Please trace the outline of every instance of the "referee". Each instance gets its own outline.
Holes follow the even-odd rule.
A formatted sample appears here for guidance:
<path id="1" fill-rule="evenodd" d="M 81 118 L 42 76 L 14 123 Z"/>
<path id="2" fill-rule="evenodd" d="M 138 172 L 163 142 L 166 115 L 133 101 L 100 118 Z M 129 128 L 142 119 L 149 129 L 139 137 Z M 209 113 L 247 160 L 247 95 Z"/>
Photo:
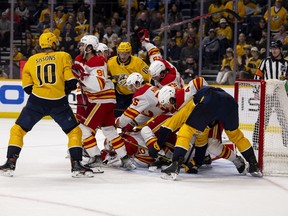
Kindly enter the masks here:
<path id="1" fill-rule="evenodd" d="M 285 77 L 288 75 L 287 71 L 288 65 L 288 61 L 283 58 L 282 51 L 282 42 L 279 40 L 272 42 L 270 47 L 271 49 L 271 56 L 267 57 L 268 58 L 263 59 L 259 66 L 259 67 L 256 71 L 254 79 L 262 79 L 267 80 L 272 79 L 276 79 L 280 80 L 280 77 Z M 265 120 L 264 118 L 265 126 L 265 130 L 267 126 L 274 106 L 276 112 L 277 118 L 282 129 L 282 138 L 284 146 L 288 148 L 288 121 L 285 116 L 283 109 L 280 105 L 280 100 L 279 96 L 275 92 L 271 95 L 266 95 L 266 101 Z M 259 116 L 255 125 L 253 135 L 253 147 L 258 148 L 258 142 L 257 142 L 259 134 Z"/>

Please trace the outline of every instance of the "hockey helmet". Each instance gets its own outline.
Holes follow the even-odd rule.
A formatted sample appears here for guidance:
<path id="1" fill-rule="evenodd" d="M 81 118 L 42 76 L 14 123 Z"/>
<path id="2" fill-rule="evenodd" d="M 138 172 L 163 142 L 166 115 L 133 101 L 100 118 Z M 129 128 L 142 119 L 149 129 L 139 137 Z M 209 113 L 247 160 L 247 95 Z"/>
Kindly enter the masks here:
<path id="1" fill-rule="evenodd" d="M 130 43 L 128 42 L 121 42 L 118 47 L 117 50 L 118 54 L 120 52 L 127 52 L 131 53 L 132 51 L 132 47 Z"/>
<path id="2" fill-rule="evenodd" d="M 174 87 L 166 85 L 160 90 L 158 96 L 158 100 L 161 106 L 165 107 L 165 108 L 169 107 L 170 104 L 173 105 L 176 103 L 176 91 Z"/>
<path id="3" fill-rule="evenodd" d="M 46 32 L 48 33 L 42 33 L 40 36 L 39 40 L 39 44 L 42 49 L 47 48 L 52 48 L 53 43 L 55 43 L 55 45 L 59 45 L 57 44 L 59 43 L 57 38 L 56 35 L 51 32 Z"/>
<path id="4" fill-rule="evenodd" d="M 133 90 L 133 86 L 135 89 L 139 89 L 142 85 L 142 84 L 144 81 L 143 77 L 140 73 L 134 72 L 133 73 L 129 75 L 126 81 L 126 84 L 130 90 Z"/>
<path id="5" fill-rule="evenodd" d="M 271 44 L 271 48 L 277 48 L 281 49 L 283 46 L 282 42 L 279 40 L 275 41 L 272 41 Z"/>
<path id="6" fill-rule="evenodd" d="M 86 52 L 86 47 L 90 45 L 92 46 L 93 50 L 97 51 L 99 45 L 99 41 L 97 37 L 93 35 L 86 35 L 82 37 L 80 41 L 80 43 L 83 43 L 84 45 L 84 49 Z"/>
<path id="7" fill-rule="evenodd" d="M 151 63 L 149 68 L 149 72 L 152 78 L 159 77 L 161 72 L 166 70 L 166 68 L 163 62 L 158 60 L 155 61 Z"/>
<path id="8" fill-rule="evenodd" d="M 108 46 L 107 45 L 103 43 L 99 43 L 99 45 L 97 49 L 98 52 L 102 52 L 103 54 L 104 51 L 108 51 Z"/>

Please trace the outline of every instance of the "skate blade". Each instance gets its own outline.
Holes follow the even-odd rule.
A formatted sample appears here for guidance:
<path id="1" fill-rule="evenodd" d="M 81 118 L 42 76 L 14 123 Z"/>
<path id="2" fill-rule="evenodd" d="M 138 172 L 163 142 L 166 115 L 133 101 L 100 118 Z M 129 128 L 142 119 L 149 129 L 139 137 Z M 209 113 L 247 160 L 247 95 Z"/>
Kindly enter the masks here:
<path id="1" fill-rule="evenodd" d="M 73 171 L 72 173 L 72 177 L 75 178 L 90 178 L 94 177 L 93 173 L 91 171 L 83 172 L 77 171 Z"/>
<path id="2" fill-rule="evenodd" d="M 166 173 L 162 173 L 162 175 L 160 176 L 162 179 L 175 181 L 177 179 L 177 175 L 179 174 L 173 173 L 168 174 Z"/>
<path id="3" fill-rule="evenodd" d="M 247 173 L 247 175 L 254 177 L 262 178 L 263 176 L 263 174 L 259 171 L 257 172 Z"/>
<path id="4" fill-rule="evenodd" d="M 149 172 L 155 172 L 157 170 L 157 166 L 150 166 L 148 169 Z"/>
<path id="5" fill-rule="evenodd" d="M 103 171 L 102 167 L 90 167 L 90 168 L 93 172 L 94 174 L 99 173 L 104 173 L 104 169 Z"/>
<path id="6" fill-rule="evenodd" d="M 14 175 L 14 170 L 2 170 L 1 174 L 4 176 L 9 177 L 13 177 Z"/>

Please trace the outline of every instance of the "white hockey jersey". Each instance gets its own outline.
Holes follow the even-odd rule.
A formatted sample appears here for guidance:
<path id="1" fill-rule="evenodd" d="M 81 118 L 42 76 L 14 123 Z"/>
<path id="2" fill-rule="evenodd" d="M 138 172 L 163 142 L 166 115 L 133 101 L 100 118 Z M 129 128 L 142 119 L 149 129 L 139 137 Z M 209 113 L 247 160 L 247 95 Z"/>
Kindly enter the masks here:
<path id="1" fill-rule="evenodd" d="M 158 105 L 158 97 L 159 88 L 155 87 L 150 84 L 144 84 L 133 96 L 132 103 L 125 111 L 120 117 L 118 120 L 117 125 L 122 128 L 128 125 L 129 124 L 133 126 L 138 126 L 143 125 L 149 120 L 153 117 L 157 117 L 156 116 L 165 112 L 165 110 L 161 109 Z"/>
<path id="2" fill-rule="evenodd" d="M 82 91 L 87 97 L 90 103 L 116 103 L 116 99 L 114 85 L 110 79 L 108 79 L 107 63 L 103 56 L 95 56 L 87 61 L 83 59 L 82 55 L 78 55 L 75 59 L 75 64 L 80 64 L 85 70 L 88 75 L 83 77 L 83 80 L 79 80 Z M 79 87 L 77 93 L 79 94 L 81 93 L 80 89 Z"/>

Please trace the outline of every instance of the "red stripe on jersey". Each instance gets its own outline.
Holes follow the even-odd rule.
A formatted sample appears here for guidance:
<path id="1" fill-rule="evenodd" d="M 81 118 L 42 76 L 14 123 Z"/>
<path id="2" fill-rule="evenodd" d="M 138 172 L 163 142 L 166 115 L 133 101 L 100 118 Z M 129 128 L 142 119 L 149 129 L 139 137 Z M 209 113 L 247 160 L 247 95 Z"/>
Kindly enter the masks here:
<path id="1" fill-rule="evenodd" d="M 202 77 L 198 77 L 194 79 L 193 78 L 193 83 L 197 91 L 201 88 L 203 87 L 203 78 Z"/>
<path id="2" fill-rule="evenodd" d="M 221 158 L 222 158 L 226 159 L 230 157 L 231 153 L 231 151 L 227 146 L 223 145 L 222 153 L 218 156 Z"/>
<path id="3" fill-rule="evenodd" d="M 185 89 L 179 89 L 177 90 L 176 91 L 176 106 L 177 110 L 184 102 L 185 100 Z"/>
<path id="4" fill-rule="evenodd" d="M 124 115 L 132 119 L 133 121 L 140 113 L 138 111 L 130 107 L 129 107 L 125 110 Z"/>
<path id="5" fill-rule="evenodd" d="M 103 90 L 105 85 L 106 84 L 105 79 L 101 78 L 102 77 L 97 77 L 98 82 L 100 87 L 100 90 Z"/>
<path id="6" fill-rule="evenodd" d="M 114 149 L 118 149 L 122 147 L 124 144 L 124 143 L 123 139 L 119 136 L 115 138 L 111 141 L 111 143 Z"/>
<path id="7" fill-rule="evenodd" d="M 89 59 L 86 63 L 87 66 L 92 68 L 95 67 L 99 66 L 103 66 L 106 62 L 105 58 L 102 56 L 93 56 L 93 57 Z"/>
<path id="8" fill-rule="evenodd" d="M 135 154 L 135 158 L 136 158 L 140 161 L 149 165 L 150 164 L 154 162 L 155 160 L 155 159 L 149 156 L 147 156 Z"/>
<path id="9" fill-rule="evenodd" d="M 161 54 L 158 48 L 153 48 L 148 51 L 148 56 L 151 56 L 157 54 Z"/>
<path id="10" fill-rule="evenodd" d="M 95 93 L 92 93 L 85 91 L 85 93 L 89 99 L 93 100 L 98 99 L 116 99 L 115 91 L 111 89 L 109 90 L 107 90 Z"/>

